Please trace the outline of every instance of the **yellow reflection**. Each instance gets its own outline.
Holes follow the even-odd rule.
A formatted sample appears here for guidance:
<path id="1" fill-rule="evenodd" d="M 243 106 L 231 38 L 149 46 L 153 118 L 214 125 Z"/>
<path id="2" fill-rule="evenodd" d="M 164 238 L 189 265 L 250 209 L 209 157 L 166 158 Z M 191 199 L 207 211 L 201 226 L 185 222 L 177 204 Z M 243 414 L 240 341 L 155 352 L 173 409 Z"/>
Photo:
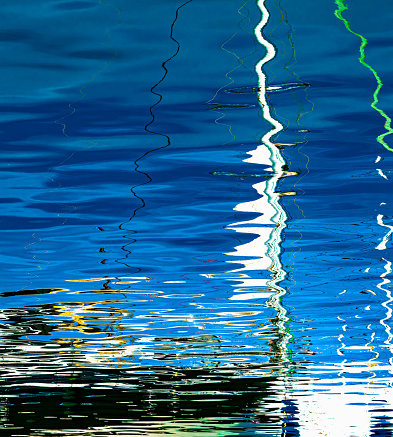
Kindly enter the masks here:
<path id="1" fill-rule="evenodd" d="M 91 278 L 84 279 L 68 280 L 65 281 L 70 282 L 91 282 L 106 281 L 111 280 L 111 281 L 115 280 L 118 282 L 111 282 L 114 284 L 118 284 L 133 283 L 144 280 L 149 280 L 150 278 L 144 276 L 142 277 L 116 277 L 118 278 L 112 277 Z M 123 281 L 126 279 L 130 279 L 133 281 Z"/>
<path id="2" fill-rule="evenodd" d="M 118 308 L 107 307 L 108 301 L 101 301 L 89 304 L 83 303 L 75 303 L 68 305 L 63 304 L 55 305 L 56 316 L 61 318 L 61 322 L 58 325 L 58 330 L 64 333 L 78 332 L 84 335 L 90 335 L 104 334 L 104 338 L 100 337 L 87 340 L 86 338 L 67 339 L 59 340 L 59 343 L 65 344 L 69 344 L 83 352 L 86 360 L 92 363 L 118 367 L 123 365 L 123 361 L 131 354 L 135 348 L 132 344 L 133 340 L 128 334 L 124 335 L 124 319 L 131 316 L 127 310 L 120 311 Z M 99 319 L 100 325 L 95 324 Z M 107 323 L 102 325 L 105 320 Z"/>
<path id="3" fill-rule="evenodd" d="M 105 277 L 101 278 L 90 278 L 86 279 L 72 280 L 65 280 L 68 282 L 93 282 L 102 281 L 110 279 L 116 279 L 114 278 L 110 278 Z"/>

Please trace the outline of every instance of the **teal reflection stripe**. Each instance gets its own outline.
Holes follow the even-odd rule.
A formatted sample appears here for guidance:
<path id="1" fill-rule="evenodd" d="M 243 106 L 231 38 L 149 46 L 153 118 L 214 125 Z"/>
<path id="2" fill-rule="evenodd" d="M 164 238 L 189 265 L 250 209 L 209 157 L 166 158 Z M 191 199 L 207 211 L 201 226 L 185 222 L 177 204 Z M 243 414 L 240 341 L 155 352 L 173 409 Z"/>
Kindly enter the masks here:
<path id="1" fill-rule="evenodd" d="M 383 83 L 375 69 L 365 61 L 365 48 L 368 44 L 368 40 L 363 36 L 353 31 L 350 26 L 349 21 L 342 16 L 342 11 L 348 10 L 348 6 L 344 2 L 343 0 L 334 0 L 338 8 L 335 12 L 336 17 L 340 19 L 344 23 L 347 30 L 361 39 L 361 44 L 359 49 L 360 55 L 359 60 L 361 64 L 370 70 L 373 74 L 376 80 L 378 85 L 376 89 L 373 94 L 374 101 L 372 102 L 371 107 L 381 114 L 384 118 L 385 122 L 384 126 L 387 131 L 377 137 L 377 141 L 381 144 L 388 150 L 393 152 L 393 148 L 389 147 L 384 139 L 388 135 L 392 134 L 393 130 L 391 126 L 391 118 L 381 109 L 376 106 L 379 102 L 378 96 L 381 89 L 383 85 Z"/>

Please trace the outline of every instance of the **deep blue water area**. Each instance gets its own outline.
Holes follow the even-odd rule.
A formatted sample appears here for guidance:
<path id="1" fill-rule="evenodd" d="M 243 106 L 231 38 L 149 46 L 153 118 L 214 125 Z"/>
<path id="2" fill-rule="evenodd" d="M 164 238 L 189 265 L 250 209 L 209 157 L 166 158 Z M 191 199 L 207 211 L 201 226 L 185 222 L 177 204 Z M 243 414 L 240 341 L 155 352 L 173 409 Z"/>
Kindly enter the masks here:
<path id="1" fill-rule="evenodd" d="M 1 2 L 0 161 L 0 260 L 2 267 L 0 298 L 0 436 L 212 436 L 314 437 L 393 436 L 392 232 L 393 94 L 393 4 L 382 0 L 302 0 L 172 0 L 6 1 Z"/>

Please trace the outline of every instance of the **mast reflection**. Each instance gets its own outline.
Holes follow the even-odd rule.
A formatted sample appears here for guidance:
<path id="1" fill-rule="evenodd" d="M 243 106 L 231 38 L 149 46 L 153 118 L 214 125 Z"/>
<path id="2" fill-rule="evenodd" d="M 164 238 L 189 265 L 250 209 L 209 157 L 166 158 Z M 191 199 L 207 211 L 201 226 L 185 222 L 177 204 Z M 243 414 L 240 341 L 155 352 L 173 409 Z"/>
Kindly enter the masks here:
<path id="1" fill-rule="evenodd" d="M 263 118 L 271 124 L 272 128 L 261 137 L 261 144 L 247 153 L 251 156 L 243 161 L 245 162 L 264 166 L 269 175 L 266 180 L 252 185 L 259 196 L 253 201 L 238 204 L 233 210 L 238 211 L 259 214 L 255 219 L 231 223 L 228 228 L 240 233 L 257 235 L 252 241 L 235 247 L 235 251 L 225 254 L 232 257 L 240 257 L 244 259 L 230 260 L 225 262 L 244 265 L 243 267 L 231 270 L 227 273 L 240 273 L 239 277 L 232 277 L 231 280 L 236 282 L 234 293 L 230 300 L 244 300 L 262 298 L 267 298 L 267 305 L 276 309 L 277 315 L 274 322 L 278 329 L 279 344 L 276 350 L 280 357 L 280 361 L 288 362 L 287 344 L 291 336 L 286 329 L 285 324 L 288 319 L 286 315 L 286 310 L 281 303 L 281 298 L 287 291 L 279 284 L 286 278 L 286 272 L 280 259 L 282 251 L 283 231 L 287 227 L 288 216 L 281 203 L 281 198 L 284 194 L 289 195 L 295 193 L 279 193 L 279 183 L 282 178 L 293 174 L 286 170 L 286 163 L 281 153 L 282 145 L 275 143 L 273 137 L 283 131 L 284 127 L 278 120 L 273 117 L 268 101 L 267 93 L 269 89 L 264 68 L 276 55 L 276 47 L 264 38 L 263 30 L 269 20 L 269 12 L 263 0 L 258 2 L 261 13 L 261 20 L 254 30 L 257 40 L 266 50 L 265 56 L 257 62 L 255 69 L 258 79 L 257 95 Z M 252 272 L 258 272 L 258 278 L 251 277 Z"/>

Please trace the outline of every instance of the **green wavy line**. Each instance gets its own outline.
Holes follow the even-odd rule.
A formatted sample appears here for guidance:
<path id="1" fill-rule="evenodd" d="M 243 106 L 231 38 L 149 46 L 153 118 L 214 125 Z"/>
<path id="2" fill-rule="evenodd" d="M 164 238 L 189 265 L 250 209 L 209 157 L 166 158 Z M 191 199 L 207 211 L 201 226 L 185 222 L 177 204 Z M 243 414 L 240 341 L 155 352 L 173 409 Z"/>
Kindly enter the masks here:
<path id="1" fill-rule="evenodd" d="M 365 61 L 365 48 L 368 44 L 368 40 L 363 36 L 353 31 L 350 26 L 349 21 L 342 16 L 342 12 L 349 9 L 343 0 L 334 0 L 338 8 L 335 12 L 336 17 L 342 21 L 349 32 L 355 35 L 361 39 L 361 44 L 359 49 L 360 55 L 359 60 L 361 64 L 370 70 L 373 74 L 376 80 L 378 85 L 376 89 L 373 94 L 374 101 L 372 102 L 371 107 L 381 114 L 385 120 L 384 127 L 387 131 L 377 137 L 377 141 L 381 144 L 388 150 L 393 152 L 393 148 L 389 147 L 385 141 L 384 138 L 388 135 L 392 134 L 393 132 L 391 125 L 392 120 L 382 109 L 378 108 L 377 104 L 379 103 L 378 95 L 383 85 L 383 83 L 375 69 Z"/>

